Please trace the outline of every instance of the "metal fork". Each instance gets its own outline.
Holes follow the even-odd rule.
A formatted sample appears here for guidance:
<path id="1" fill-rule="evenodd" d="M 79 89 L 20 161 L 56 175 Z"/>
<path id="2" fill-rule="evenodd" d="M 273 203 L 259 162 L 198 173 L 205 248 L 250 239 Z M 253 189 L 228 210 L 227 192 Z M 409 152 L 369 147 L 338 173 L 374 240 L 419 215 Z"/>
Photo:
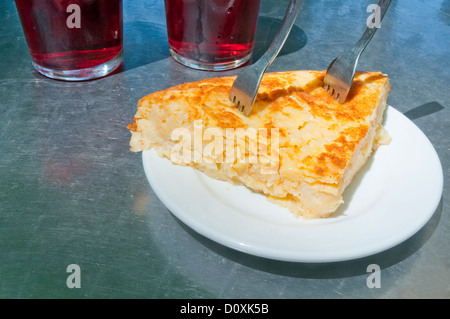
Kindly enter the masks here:
<path id="1" fill-rule="evenodd" d="M 279 53 L 285 42 L 299 13 L 303 0 L 291 0 L 288 6 L 286 13 L 279 30 L 273 41 L 268 49 L 258 61 L 241 72 L 237 77 L 234 82 L 229 95 L 230 99 L 240 111 L 244 113 L 245 116 L 249 116 L 251 112 L 263 75 L 267 69 Z"/>
<path id="2" fill-rule="evenodd" d="M 343 54 L 332 61 L 328 68 L 324 79 L 323 88 L 340 103 L 344 103 L 351 87 L 356 70 L 356 67 L 360 56 L 372 38 L 379 27 L 379 25 L 375 25 L 369 26 L 369 22 L 367 27 L 364 33 L 352 49 Z M 380 18 L 379 21 L 380 24 L 391 2 L 391 0 L 380 0 L 374 14 L 375 20 L 378 13 Z"/>

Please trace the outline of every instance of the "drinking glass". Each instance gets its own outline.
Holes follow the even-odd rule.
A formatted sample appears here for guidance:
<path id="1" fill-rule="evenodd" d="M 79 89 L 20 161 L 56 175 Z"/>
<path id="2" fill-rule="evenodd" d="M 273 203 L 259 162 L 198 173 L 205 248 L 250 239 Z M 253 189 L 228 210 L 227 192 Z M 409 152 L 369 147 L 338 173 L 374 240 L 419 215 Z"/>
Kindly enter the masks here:
<path id="1" fill-rule="evenodd" d="M 87 80 L 102 77 L 111 73 L 121 65 L 123 60 L 122 47 L 123 42 L 122 0 L 15 0 L 16 6 L 31 56 L 32 63 L 36 70 L 50 78 L 71 81 Z"/>
<path id="2" fill-rule="evenodd" d="M 165 6 L 169 48 L 172 57 L 182 64 L 195 69 L 218 71 L 239 67 L 248 61 L 252 54 L 260 4 L 260 0 L 165 0 Z"/>

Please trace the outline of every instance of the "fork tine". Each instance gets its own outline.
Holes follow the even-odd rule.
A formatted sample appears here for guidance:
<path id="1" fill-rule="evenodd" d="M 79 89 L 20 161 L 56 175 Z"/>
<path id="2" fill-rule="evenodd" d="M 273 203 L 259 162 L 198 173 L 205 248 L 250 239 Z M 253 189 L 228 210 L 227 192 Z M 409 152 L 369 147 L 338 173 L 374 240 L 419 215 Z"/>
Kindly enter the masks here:
<path id="1" fill-rule="evenodd" d="M 229 96 L 230 100 L 240 112 L 243 112 L 245 116 L 249 116 L 251 112 L 254 101 L 258 90 L 262 75 L 260 77 L 256 82 L 249 80 L 252 76 L 251 72 L 247 72 L 252 69 L 248 69 L 243 71 L 239 77 L 234 83 L 231 89 Z M 253 86 L 256 84 L 256 87 Z"/>
<path id="2" fill-rule="evenodd" d="M 248 67 L 237 76 L 232 86 L 229 97 L 232 102 L 246 116 L 250 115 L 263 75 L 269 66 L 277 56 L 290 32 L 300 10 L 303 0 L 290 0 L 286 13 L 279 30 L 273 41 L 268 49 L 260 59 L 254 64 Z"/>
<path id="3" fill-rule="evenodd" d="M 359 57 L 369 43 L 376 31 L 378 27 L 375 28 L 367 26 L 366 30 L 353 48 L 335 59 L 331 62 L 326 72 L 324 79 L 323 88 L 335 99 L 342 103 L 344 103 L 352 85 Z M 392 0 L 380 0 L 378 4 L 378 9 L 381 10 L 380 17 L 380 23 Z"/>
<path id="4" fill-rule="evenodd" d="M 354 72 L 350 74 L 348 73 L 343 73 L 340 69 L 343 65 L 339 65 L 339 61 L 332 67 L 327 70 L 327 73 L 324 78 L 323 87 L 332 97 L 340 103 L 344 103 L 347 97 L 353 81 Z M 336 68 L 336 64 L 338 67 Z"/>

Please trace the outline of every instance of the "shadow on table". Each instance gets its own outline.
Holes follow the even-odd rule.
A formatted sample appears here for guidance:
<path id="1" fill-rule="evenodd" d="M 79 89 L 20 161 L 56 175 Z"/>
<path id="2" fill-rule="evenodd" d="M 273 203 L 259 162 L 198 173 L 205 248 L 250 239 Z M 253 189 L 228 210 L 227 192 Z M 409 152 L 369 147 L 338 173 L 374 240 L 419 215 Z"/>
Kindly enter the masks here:
<path id="1" fill-rule="evenodd" d="M 435 101 L 431 102 L 429 102 L 416 107 L 412 109 L 405 112 L 404 115 L 410 119 L 410 120 L 414 120 L 418 118 L 432 114 L 444 109 L 444 106 Z"/>
<path id="2" fill-rule="evenodd" d="M 168 47 L 167 32 L 165 24 L 157 24 L 148 22 L 136 21 L 131 21 L 133 22 L 124 23 L 124 62 L 119 72 L 127 71 L 144 65 L 168 58 L 170 56 Z"/>
<path id="3" fill-rule="evenodd" d="M 319 279 L 324 279 L 341 278 L 367 274 L 367 267 L 372 264 L 377 264 L 382 270 L 398 263 L 412 255 L 425 244 L 434 232 L 439 222 L 443 208 L 443 197 L 441 200 L 435 212 L 425 226 L 414 235 L 405 241 L 392 248 L 380 253 L 370 256 L 354 260 L 337 262 L 321 263 L 311 263 L 289 262 L 280 261 L 254 256 L 239 252 L 219 244 L 197 233 L 177 219 L 176 219 L 183 229 L 199 242 L 216 253 L 221 255 L 226 258 L 242 265 L 266 272 L 279 275 L 302 278 Z"/>
<path id="4" fill-rule="evenodd" d="M 269 47 L 277 33 L 283 20 L 262 16 L 258 20 L 258 25 L 255 37 L 255 44 L 252 58 L 252 62 L 256 62 L 265 52 Z M 297 51 L 301 49 L 305 46 L 307 42 L 307 38 L 306 34 L 302 29 L 295 25 L 294 25 L 283 47 L 278 55 L 278 57 L 292 53 Z"/>

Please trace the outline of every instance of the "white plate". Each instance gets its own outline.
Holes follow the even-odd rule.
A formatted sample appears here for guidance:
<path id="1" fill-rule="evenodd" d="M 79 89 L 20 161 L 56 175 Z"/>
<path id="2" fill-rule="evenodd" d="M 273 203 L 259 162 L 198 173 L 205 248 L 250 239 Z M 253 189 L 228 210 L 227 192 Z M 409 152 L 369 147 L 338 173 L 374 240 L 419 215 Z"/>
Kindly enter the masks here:
<path id="1" fill-rule="evenodd" d="M 414 123 L 392 107 L 387 107 L 385 127 L 393 139 L 391 144 L 378 149 L 344 194 L 345 202 L 333 216 L 327 219 L 307 220 L 296 218 L 287 210 L 270 202 L 262 195 L 254 193 L 242 186 L 236 186 L 210 178 L 204 174 L 189 167 L 174 165 L 167 159 L 161 158 L 152 150 L 143 152 L 144 169 L 150 184 L 157 196 L 176 217 L 195 231 L 216 242 L 245 253 L 277 260 L 304 262 L 327 262 L 348 260 L 368 256 L 388 249 L 406 240 L 422 228 L 434 213 L 441 199 L 443 187 L 443 176 L 441 164 L 434 148 L 427 138 Z"/>

